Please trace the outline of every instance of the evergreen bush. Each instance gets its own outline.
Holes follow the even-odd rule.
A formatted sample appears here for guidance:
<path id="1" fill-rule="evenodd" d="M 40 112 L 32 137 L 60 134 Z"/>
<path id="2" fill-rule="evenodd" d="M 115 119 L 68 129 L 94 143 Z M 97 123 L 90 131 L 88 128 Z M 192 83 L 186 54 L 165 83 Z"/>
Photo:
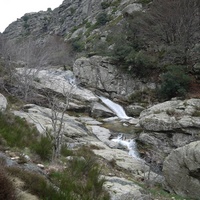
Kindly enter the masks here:
<path id="1" fill-rule="evenodd" d="M 161 86 L 159 90 L 159 95 L 164 99 L 169 99 L 173 97 L 179 96 L 183 97 L 185 96 L 187 91 L 188 91 L 191 80 L 191 79 L 189 75 L 188 76 L 183 66 L 169 66 L 167 69 L 167 70 L 168 71 L 161 75 Z"/>
<path id="2" fill-rule="evenodd" d="M 105 24 L 109 21 L 110 21 L 108 14 L 105 12 L 100 13 L 96 18 L 96 22 L 97 20 L 96 24 L 100 26 L 106 25 Z"/>

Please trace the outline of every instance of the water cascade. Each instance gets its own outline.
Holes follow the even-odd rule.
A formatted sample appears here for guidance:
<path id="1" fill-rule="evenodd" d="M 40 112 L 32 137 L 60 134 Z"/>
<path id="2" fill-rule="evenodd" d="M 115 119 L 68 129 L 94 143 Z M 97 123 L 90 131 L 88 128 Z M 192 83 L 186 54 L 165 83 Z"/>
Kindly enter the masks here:
<path id="1" fill-rule="evenodd" d="M 121 146 L 125 147 L 129 152 L 129 155 L 135 158 L 139 158 L 139 154 L 137 150 L 136 143 L 134 139 L 129 140 L 125 140 L 123 137 L 123 134 L 121 134 L 116 138 L 112 139 L 112 141 L 117 143 Z"/>
<path id="2" fill-rule="evenodd" d="M 106 98 L 101 96 L 99 96 L 99 100 L 100 98 L 102 102 L 111 110 L 117 115 L 120 119 L 125 120 L 131 119 L 131 117 L 127 116 L 122 106 L 121 106 Z"/>

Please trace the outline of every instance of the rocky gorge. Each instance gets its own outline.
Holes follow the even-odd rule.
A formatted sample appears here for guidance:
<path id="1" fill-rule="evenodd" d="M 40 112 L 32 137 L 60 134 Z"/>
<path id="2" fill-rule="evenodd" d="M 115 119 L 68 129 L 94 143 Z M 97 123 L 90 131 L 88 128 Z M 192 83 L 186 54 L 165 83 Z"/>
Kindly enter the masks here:
<path id="1" fill-rule="evenodd" d="M 146 46 L 137 35 L 137 30 L 129 24 L 128 29 L 134 28 L 131 34 L 135 36 L 132 46 L 136 46 L 134 50 L 123 41 L 119 49 L 115 49 L 116 42 L 121 42 L 121 38 L 114 37 L 123 33 L 126 38 L 130 39 L 131 35 L 125 35 L 127 31 L 124 25 L 127 19 L 138 19 L 140 12 L 145 13 L 151 5 L 152 1 L 118 0 L 101 1 L 95 0 L 65 0 L 58 8 L 37 13 L 28 13 L 8 26 L 4 33 L 0 34 L 0 73 L 0 114 L 9 121 L 11 127 L 14 123 L 12 117 L 16 117 L 19 126 L 23 126 L 28 130 L 27 125 L 37 131 L 35 136 L 31 131 L 30 140 L 50 137 L 53 144 L 52 152 L 61 150 L 59 145 L 67 147 L 67 153 L 55 162 L 44 161 L 32 153 L 31 143 L 24 147 L 22 142 L 20 151 L 17 146 L 12 147 L 8 145 L 6 129 L 1 121 L 0 128 L 0 162 L 7 167 L 16 167 L 23 171 L 33 172 L 35 176 L 40 175 L 51 183 L 50 171 L 58 172 L 66 169 L 72 160 L 85 162 L 88 153 L 85 148 L 90 149 L 88 169 L 93 165 L 92 160 L 95 159 L 101 167 L 99 180 L 104 180 L 102 186 L 109 195 L 110 200 L 154 200 L 184 199 L 191 200 L 200 199 L 200 109 L 198 57 L 195 53 L 198 48 L 198 43 L 186 53 L 195 59 L 188 58 L 187 70 L 192 78 L 187 95 L 185 89 L 180 87 L 186 82 L 176 83 L 182 75 L 180 70 L 168 87 L 177 86 L 173 95 L 163 99 L 156 95 L 161 86 L 162 76 L 173 72 L 165 71 L 169 62 L 171 67 L 174 63 L 170 60 L 177 60 L 179 66 L 181 62 L 179 54 L 172 58 L 173 50 L 170 46 L 170 54 L 160 43 L 154 50 L 153 38 Z M 22 186 L 17 185 L 17 190 L 21 199 L 40 199 L 38 195 L 34 195 Z M 162 59 L 155 62 L 154 58 L 145 57 L 149 52 Z M 82 154 L 74 155 L 68 152 L 76 152 L 83 147 Z M 85 180 L 88 175 L 84 174 L 79 181 Z M 86 199 L 104 200 L 101 196 L 97 199 L 91 197 Z M 45 139 L 42 148 L 49 142 Z M 123 61 L 128 63 L 128 67 L 123 65 Z M 98 189 L 91 189 L 98 194 Z M 144 49 L 137 49 L 144 45 Z M 144 72 L 144 65 L 148 73 Z M 112 51 L 117 54 L 113 57 Z M 127 56 L 121 58 L 121 54 Z M 186 95 L 180 97 L 180 93 Z M 21 135 L 16 128 L 17 134 Z M 149 36 L 143 34 L 144 38 Z M 5 131 L 6 136 L 2 136 Z M 84 189 L 80 187 L 80 192 Z"/>
<path id="2" fill-rule="evenodd" d="M 198 199 L 199 194 L 197 189 L 200 187 L 198 173 L 200 161 L 199 160 L 199 150 L 198 146 L 200 122 L 200 117 L 198 114 L 200 110 L 200 99 L 176 100 L 167 101 L 147 108 L 140 112 L 139 116 L 131 117 L 128 119 L 121 119 L 110 117 L 117 115 L 102 102 L 94 92 L 77 85 L 71 82 L 75 75 L 72 72 L 55 69 L 43 70 L 39 71 L 34 69 L 29 69 L 33 72 L 29 73 L 30 78 L 34 73 L 34 81 L 30 83 L 38 89 L 47 89 L 65 95 L 70 94 L 68 111 L 73 110 L 79 111 L 79 115 L 64 114 L 64 125 L 63 129 L 64 133 L 64 140 L 70 149 L 79 147 L 81 145 L 93 146 L 93 152 L 104 159 L 108 162 L 114 162 L 119 169 L 128 171 L 133 179 L 142 180 L 151 184 L 162 184 L 167 190 L 172 191 L 180 195 L 187 196 Z M 110 174 L 105 176 L 106 180 L 105 186 L 111 194 L 111 199 L 151 199 L 151 195 L 147 193 L 140 187 L 136 185 L 124 176 L 116 176 L 116 174 Z M 52 110 L 35 104 L 25 104 L 17 110 L 10 110 L 15 115 L 25 119 L 28 123 L 33 124 L 41 134 L 45 134 L 45 130 L 52 130 L 51 114 Z M 120 142 L 113 142 L 110 138 L 116 138 L 121 132 L 126 136 L 126 140 L 135 139 L 140 156 L 134 157 L 128 154 L 128 149 L 120 145 Z M 4 113 L 7 106 L 7 99 L 1 94 L 1 109 Z M 23 75 L 23 68 L 16 70 Z M 116 129 L 111 126 L 118 126 L 122 127 Z M 104 124 L 109 124 L 108 129 Z M 84 110 L 85 115 L 80 114 Z M 185 170 L 181 168 L 185 165 Z M 193 188 L 196 188 L 195 193 Z"/>

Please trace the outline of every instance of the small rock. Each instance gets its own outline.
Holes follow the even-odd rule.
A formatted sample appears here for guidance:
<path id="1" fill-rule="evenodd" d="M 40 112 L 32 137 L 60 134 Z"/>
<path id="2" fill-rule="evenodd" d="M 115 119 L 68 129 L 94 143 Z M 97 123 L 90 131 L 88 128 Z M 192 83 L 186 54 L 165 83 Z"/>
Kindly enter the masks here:
<path id="1" fill-rule="evenodd" d="M 46 167 L 42 164 L 38 164 L 36 165 L 42 169 L 44 169 Z"/>

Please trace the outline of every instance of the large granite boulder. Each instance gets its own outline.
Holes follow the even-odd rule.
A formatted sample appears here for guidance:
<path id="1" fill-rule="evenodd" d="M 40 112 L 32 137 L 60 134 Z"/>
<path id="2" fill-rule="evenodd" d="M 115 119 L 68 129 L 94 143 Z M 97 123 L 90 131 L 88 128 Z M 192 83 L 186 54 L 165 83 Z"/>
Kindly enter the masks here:
<path id="1" fill-rule="evenodd" d="M 86 85 L 90 87 L 105 91 L 111 93 L 115 93 L 120 95 L 127 96 L 134 92 L 139 90 L 143 90 L 145 88 L 151 89 L 155 89 L 155 84 L 151 83 L 142 83 L 142 81 L 137 78 L 133 78 L 128 74 L 123 73 L 112 63 L 108 57 L 95 56 L 91 56 L 93 57 L 87 58 L 83 57 L 76 60 L 73 66 L 73 71 L 75 75 L 81 82 L 81 83 Z"/>
<path id="2" fill-rule="evenodd" d="M 163 171 L 168 187 L 174 192 L 180 195 L 196 199 L 200 199 L 200 141 L 196 141 L 189 144 L 183 147 L 178 148 L 172 151 L 169 156 L 165 159 L 163 167 Z"/>
<path id="3" fill-rule="evenodd" d="M 133 116 L 131 117 L 139 116 L 142 111 L 146 109 L 142 106 L 138 105 L 127 105 L 129 106 L 125 107 L 126 112 L 128 116 Z"/>
<path id="4" fill-rule="evenodd" d="M 26 104 L 23 109 L 19 111 L 13 111 L 14 115 L 18 116 L 22 118 L 26 119 L 26 121 L 32 124 L 34 124 L 37 129 L 41 134 L 45 134 L 47 130 L 51 130 L 53 129 L 52 116 L 52 110 L 48 108 L 41 107 L 33 104 Z M 86 128 L 84 127 L 82 123 L 78 122 L 75 118 L 68 115 L 69 114 L 64 114 L 63 119 L 63 128 L 64 134 L 66 138 L 77 138 L 87 136 L 88 132 Z M 59 120 L 61 116 L 61 113 L 56 112 L 58 119 L 57 123 L 58 127 L 61 122 Z"/>
<path id="5" fill-rule="evenodd" d="M 76 84 L 76 81 L 72 72 L 70 71 L 64 71 L 60 69 L 53 69 L 43 70 L 35 69 L 17 68 L 17 71 L 20 75 L 22 77 L 27 76 L 25 77 L 30 79 L 31 80 L 27 83 L 31 86 L 44 90 L 46 89 L 51 90 L 58 93 L 63 94 L 64 97 L 68 98 L 70 103 L 72 103 L 70 101 L 75 99 L 81 101 L 82 103 L 86 102 L 90 103 L 88 102 L 98 101 L 98 98 L 90 91 L 84 88 L 80 87 Z M 70 105 L 75 107 L 76 109 L 79 105 L 74 105 L 70 104 Z"/>
<path id="6" fill-rule="evenodd" d="M 124 178 L 122 178 L 114 176 L 106 176 L 105 179 L 106 181 L 104 185 L 105 188 L 109 193 L 111 197 L 111 200 L 130 200 L 128 199 L 137 200 L 149 200 L 151 199 L 150 194 L 147 193 L 144 189 L 137 185 L 133 182 Z"/>
<path id="7" fill-rule="evenodd" d="M 101 117 L 111 117 L 116 115 L 109 109 L 100 103 L 98 102 L 94 102 L 91 107 L 91 113 L 90 111 L 91 116 L 96 118 Z"/>
<path id="8" fill-rule="evenodd" d="M 109 147 L 103 143 L 99 141 L 91 141 L 91 145 L 96 146 L 96 150 L 95 148 L 93 151 L 96 155 L 100 156 L 106 160 L 110 163 L 115 165 L 120 168 L 126 171 L 130 172 L 133 177 L 140 180 L 149 181 L 152 183 L 162 183 L 163 181 L 163 177 L 153 172 L 150 168 L 145 162 L 145 161 L 139 158 L 133 157 L 132 156 L 127 153 L 129 152 L 119 149 L 114 149 Z"/>
<path id="9" fill-rule="evenodd" d="M 139 119 L 139 123 L 143 130 L 140 134 L 138 140 L 143 144 L 144 148 L 144 159 L 151 162 L 154 161 L 158 167 L 162 163 L 164 159 L 173 149 L 184 146 L 192 142 L 196 141 L 200 139 L 199 130 L 200 132 L 200 99 L 190 99 L 188 100 L 173 100 L 164 102 L 153 106 L 141 112 Z"/>
<path id="10" fill-rule="evenodd" d="M 180 130 L 185 133 L 194 135 L 199 133 L 200 125 L 200 99 L 190 99 L 183 101 L 179 100 L 175 100 L 169 101 L 155 105 L 143 111 L 140 115 L 140 119 L 139 124 L 140 122 L 141 127 L 148 131 L 155 131 L 160 132 L 171 131 L 176 132 L 174 131 Z"/>

